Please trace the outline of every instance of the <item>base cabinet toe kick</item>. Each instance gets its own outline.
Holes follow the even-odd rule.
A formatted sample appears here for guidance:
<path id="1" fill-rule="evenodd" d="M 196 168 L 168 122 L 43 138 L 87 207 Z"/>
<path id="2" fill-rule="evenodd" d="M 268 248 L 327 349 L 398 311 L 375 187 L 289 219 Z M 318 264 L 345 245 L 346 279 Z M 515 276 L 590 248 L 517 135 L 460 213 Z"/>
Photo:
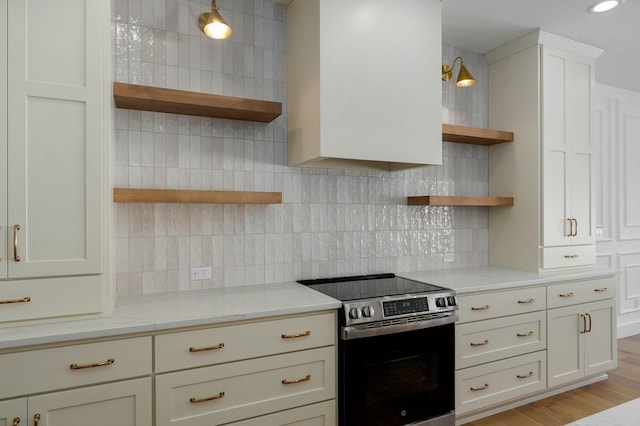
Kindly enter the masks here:
<path id="1" fill-rule="evenodd" d="M 456 424 L 462 424 L 570 389 L 579 387 L 606 378 L 605 371 L 617 368 L 616 311 L 616 276 L 612 275 L 598 278 L 565 281 L 494 291 L 467 293 L 458 295 L 460 321 L 456 325 L 456 373 Z"/>

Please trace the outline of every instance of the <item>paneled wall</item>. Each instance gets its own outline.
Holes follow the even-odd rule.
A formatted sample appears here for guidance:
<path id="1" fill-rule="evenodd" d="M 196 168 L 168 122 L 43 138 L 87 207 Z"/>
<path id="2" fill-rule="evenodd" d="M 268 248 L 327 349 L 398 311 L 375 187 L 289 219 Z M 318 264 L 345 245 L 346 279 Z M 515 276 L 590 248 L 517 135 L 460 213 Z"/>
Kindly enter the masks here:
<path id="1" fill-rule="evenodd" d="M 285 32 L 286 15 L 284 6 L 265 0 L 218 0 L 221 13 L 233 28 L 232 38 L 220 42 L 206 38 L 197 27 L 198 15 L 210 9 L 211 0 L 114 0 L 115 81 L 271 100 L 283 102 L 285 114 L 272 123 L 263 124 L 116 109 L 113 173 L 116 187 L 283 191 L 284 204 L 266 206 L 232 205 L 120 204 L 115 206 L 116 287 L 121 295 L 289 281 L 304 278 L 382 272 L 397 272 L 454 266 L 486 265 L 488 255 L 486 208 L 417 207 L 405 205 L 407 195 L 438 194 L 487 195 L 487 148 L 444 143 L 444 166 L 419 168 L 400 172 L 367 172 L 348 170 L 303 169 L 286 166 Z M 486 126 L 487 65 L 481 55 L 444 48 L 445 61 L 451 62 L 460 53 L 479 83 L 464 90 L 443 82 L 443 119 L 451 123 Z M 190 267 L 212 266 L 212 280 L 190 281 Z M 444 263 L 443 254 L 455 253 L 455 262 Z"/>
<path id="2" fill-rule="evenodd" d="M 596 211 L 597 228 L 601 235 L 597 240 L 597 261 L 601 265 L 620 269 L 618 296 L 618 328 L 619 338 L 640 333 L 640 170 L 638 163 L 640 156 L 640 94 L 604 85 L 598 85 L 594 105 L 594 144 L 595 152 L 597 212 Z"/>

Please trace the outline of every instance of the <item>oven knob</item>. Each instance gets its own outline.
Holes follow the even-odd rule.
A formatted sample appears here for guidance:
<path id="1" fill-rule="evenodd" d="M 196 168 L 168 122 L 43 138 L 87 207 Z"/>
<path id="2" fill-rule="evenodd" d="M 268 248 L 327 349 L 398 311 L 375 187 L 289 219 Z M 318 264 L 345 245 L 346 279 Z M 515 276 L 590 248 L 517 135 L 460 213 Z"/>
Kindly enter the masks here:
<path id="1" fill-rule="evenodd" d="M 354 307 L 349 310 L 349 317 L 352 319 L 356 319 L 360 318 L 360 312 L 358 308 Z"/>
<path id="2" fill-rule="evenodd" d="M 364 306 L 362 309 L 362 316 L 365 317 L 372 317 L 374 313 L 374 309 L 372 307 L 368 306 Z"/>
<path id="3" fill-rule="evenodd" d="M 454 296 L 448 296 L 447 299 L 448 305 L 451 306 L 455 306 L 457 305 L 456 300 Z"/>
<path id="4" fill-rule="evenodd" d="M 437 297 L 435 301 L 437 307 L 446 307 L 446 299 L 443 297 Z"/>

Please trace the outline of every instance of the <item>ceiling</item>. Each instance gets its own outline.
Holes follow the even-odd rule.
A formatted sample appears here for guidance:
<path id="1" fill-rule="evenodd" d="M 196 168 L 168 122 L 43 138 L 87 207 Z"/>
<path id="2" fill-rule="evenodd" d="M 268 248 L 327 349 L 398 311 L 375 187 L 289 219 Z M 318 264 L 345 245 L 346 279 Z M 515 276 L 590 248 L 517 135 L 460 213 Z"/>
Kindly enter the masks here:
<path id="1" fill-rule="evenodd" d="M 597 0 L 443 0 L 443 44 L 479 53 L 485 53 L 532 30 L 539 28 L 604 48 L 605 52 L 596 60 L 596 82 L 634 91 L 640 92 L 640 78 L 636 75 L 640 67 L 640 0 L 627 0 L 619 7 L 611 11 L 596 15 L 588 13 L 587 9 Z"/>

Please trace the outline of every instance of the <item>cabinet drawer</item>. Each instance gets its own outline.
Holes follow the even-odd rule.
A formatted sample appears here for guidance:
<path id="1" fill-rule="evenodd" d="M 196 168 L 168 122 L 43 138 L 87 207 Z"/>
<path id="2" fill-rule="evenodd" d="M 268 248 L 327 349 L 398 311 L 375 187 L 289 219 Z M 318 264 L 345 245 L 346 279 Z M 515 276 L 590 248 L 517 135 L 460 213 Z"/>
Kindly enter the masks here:
<path id="1" fill-rule="evenodd" d="M 335 398 L 335 346 L 331 346 L 262 358 L 171 373 L 161 374 L 156 377 L 156 393 L 157 425 L 218 425 L 262 415 Z"/>
<path id="2" fill-rule="evenodd" d="M 526 395 L 546 388 L 546 351 L 541 351 L 525 355 L 461 370 L 456 372 L 456 414 L 461 414 L 480 409 Z"/>
<path id="3" fill-rule="evenodd" d="M 469 295 L 462 295 L 458 297 L 459 308 L 458 312 L 459 318 L 459 323 L 481 320 L 542 310 L 546 309 L 546 291 L 545 287 L 533 287 L 531 288 L 525 288 L 495 292 Z"/>
<path id="4" fill-rule="evenodd" d="M 324 314 L 218 327 L 208 329 L 160 335 L 155 338 L 156 371 L 163 372 L 233 361 L 336 344 L 337 329 L 335 312 Z"/>
<path id="5" fill-rule="evenodd" d="M 42 279 L 36 280 L 0 281 L 0 301 L 24 301 L 16 303 L 6 303 L 0 304 L 0 323 L 83 314 L 99 313 L 102 309 L 102 276 L 98 275 L 86 276 Z"/>
<path id="6" fill-rule="evenodd" d="M 542 350 L 546 348 L 546 316 L 544 311 L 537 312 L 495 319 L 456 325 L 455 331 L 456 335 L 456 369 L 464 368 L 479 364 L 490 362 L 531 352 Z"/>
<path id="7" fill-rule="evenodd" d="M 0 387 L 0 398 L 23 395 L 117 380 L 151 374 L 152 369 L 151 356 L 151 337 L 135 338 L 85 344 L 0 355 L 0 375 L 5 383 L 12 385 Z"/>
<path id="8" fill-rule="evenodd" d="M 542 253 L 541 254 L 542 268 L 547 269 L 577 266 L 586 266 L 595 264 L 595 245 L 585 245 L 582 246 L 545 247 L 541 249 Z"/>
<path id="9" fill-rule="evenodd" d="M 616 282 L 615 277 L 605 277 L 603 278 L 567 282 L 548 286 L 547 295 L 547 302 L 548 308 L 553 308 L 614 298 L 616 291 Z"/>
<path id="10" fill-rule="evenodd" d="M 335 426 L 337 417 L 335 400 L 320 403 L 285 411 L 256 418 L 229 424 L 229 426 L 312 426 L 316 425 L 320 426 Z"/>

